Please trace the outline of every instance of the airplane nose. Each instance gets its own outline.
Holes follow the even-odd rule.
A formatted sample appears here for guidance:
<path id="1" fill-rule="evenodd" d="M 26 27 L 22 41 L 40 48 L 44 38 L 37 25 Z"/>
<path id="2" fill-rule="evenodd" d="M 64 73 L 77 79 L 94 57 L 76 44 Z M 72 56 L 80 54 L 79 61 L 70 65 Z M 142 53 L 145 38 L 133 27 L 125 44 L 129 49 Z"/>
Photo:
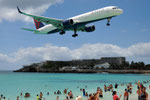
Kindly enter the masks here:
<path id="1" fill-rule="evenodd" d="M 120 8 L 120 14 L 124 13 L 123 12 L 122 8 L 121 10 Z"/>

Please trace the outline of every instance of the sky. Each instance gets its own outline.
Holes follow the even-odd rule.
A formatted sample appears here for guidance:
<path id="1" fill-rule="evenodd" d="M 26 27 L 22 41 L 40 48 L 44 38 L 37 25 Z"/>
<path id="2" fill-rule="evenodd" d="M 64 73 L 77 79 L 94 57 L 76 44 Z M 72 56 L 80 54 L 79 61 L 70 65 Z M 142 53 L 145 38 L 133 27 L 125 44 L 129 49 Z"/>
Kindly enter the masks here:
<path id="1" fill-rule="evenodd" d="M 126 57 L 127 61 L 142 61 L 147 64 L 150 64 L 150 26 L 149 22 L 150 15 L 149 11 L 150 7 L 150 0 L 10 0 L 0 0 L 0 70 L 15 70 L 20 68 L 24 65 L 30 65 L 28 64 L 49 60 L 60 60 L 85 59 L 99 59 L 102 57 L 118 57 L 122 56 Z M 124 13 L 123 14 L 111 19 L 110 26 L 106 26 L 107 20 L 99 21 L 88 25 L 95 25 L 96 29 L 95 31 L 90 33 L 82 32 L 78 32 L 79 36 L 75 38 L 72 37 L 73 32 L 69 31 L 63 36 L 58 33 L 50 35 L 38 35 L 31 32 L 25 31 L 20 28 L 28 28 L 35 29 L 32 18 L 27 17 L 23 15 L 18 14 L 16 6 L 19 6 L 21 10 L 27 13 L 49 17 L 54 18 L 65 19 L 84 13 L 104 7 L 109 6 L 117 6 L 122 9 L 123 9 Z"/>

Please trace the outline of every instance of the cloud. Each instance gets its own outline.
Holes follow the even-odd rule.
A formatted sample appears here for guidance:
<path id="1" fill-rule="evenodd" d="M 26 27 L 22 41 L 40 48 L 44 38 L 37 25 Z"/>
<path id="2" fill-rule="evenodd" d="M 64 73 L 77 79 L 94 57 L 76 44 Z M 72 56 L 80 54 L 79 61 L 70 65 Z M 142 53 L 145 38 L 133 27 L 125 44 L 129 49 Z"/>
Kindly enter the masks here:
<path id="1" fill-rule="evenodd" d="M 138 43 L 140 44 L 133 45 L 126 50 L 130 53 L 129 54 L 128 56 L 132 56 L 143 57 L 150 57 L 150 43 Z"/>
<path id="2" fill-rule="evenodd" d="M 30 20 L 30 18 L 22 15 L 18 14 L 16 7 L 17 6 L 18 6 L 24 11 L 30 13 L 39 15 L 44 13 L 50 6 L 54 4 L 61 3 L 64 1 L 62 0 L 0 0 L 0 21 L 5 20 L 10 21 L 21 20 L 29 22 Z"/>
<path id="3" fill-rule="evenodd" d="M 49 44 L 47 44 L 41 47 L 32 47 L 19 49 L 19 50 L 13 53 L 9 54 L 0 54 L 0 66 L 2 66 L 4 67 L 0 69 L 17 69 L 21 67 L 21 66 L 25 64 L 29 64 L 42 61 L 49 60 L 63 60 L 82 59 L 98 59 L 102 57 L 108 57 L 123 56 L 127 57 L 127 60 L 140 61 L 145 61 L 146 63 L 150 63 L 150 43 L 139 43 L 131 46 L 127 48 L 122 48 L 116 45 L 110 44 L 106 44 L 98 43 L 96 44 L 86 44 L 82 46 L 79 48 L 72 50 L 70 48 L 66 47 L 62 47 L 56 46 Z"/>

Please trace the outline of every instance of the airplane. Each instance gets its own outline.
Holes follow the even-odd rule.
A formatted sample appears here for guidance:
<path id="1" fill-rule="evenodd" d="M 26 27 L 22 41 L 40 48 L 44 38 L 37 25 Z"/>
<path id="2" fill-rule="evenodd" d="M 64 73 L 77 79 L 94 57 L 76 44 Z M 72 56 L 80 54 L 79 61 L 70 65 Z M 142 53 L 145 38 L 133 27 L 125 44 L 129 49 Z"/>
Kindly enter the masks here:
<path id="1" fill-rule="evenodd" d="M 107 26 L 110 26 L 110 22 L 111 18 L 115 17 L 123 13 L 123 10 L 119 8 L 116 6 L 110 6 L 102 8 L 92 11 L 79 15 L 64 20 L 60 19 L 46 17 L 33 15 L 29 14 L 26 13 L 21 11 L 17 5 L 17 8 L 19 13 L 33 18 L 34 19 L 35 27 L 36 25 L 36 30 L 33 29 L 21 28 L 25 30 L 34 32 L 36 34 L 51 34 L 59 32 L 61 35 L 65 34 L 66 31 L 74 31 L 74 35 L 73 33 L 72 37 L 76 37 L 78 36 L 77 31 L 87 32 L 91 32 L 95 31 L 95 27 L 94 25 L 90 26 L 87 26 L 87 24 L 98 21 L 102 20 L 107 19 Z M 43 24 L 44 22 L 45 24 L 45 25 Z"/>

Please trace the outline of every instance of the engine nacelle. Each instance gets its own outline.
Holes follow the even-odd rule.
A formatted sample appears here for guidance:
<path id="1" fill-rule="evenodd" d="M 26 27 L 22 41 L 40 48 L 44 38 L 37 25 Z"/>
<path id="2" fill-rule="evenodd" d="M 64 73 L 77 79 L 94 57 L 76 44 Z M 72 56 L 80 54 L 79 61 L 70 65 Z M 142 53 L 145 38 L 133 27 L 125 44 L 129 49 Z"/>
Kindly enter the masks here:
<path id="1" fill-rule="evenodd" d="M 92 26 L 86 26 L 85 29 L 86 32 L 91 32 L 95 31 L 95 26 L 94 25 Z"/>
<path id="2" fill-rule="evenodd" d="M 62 23 L 64 27 L 68 27 L 73 25 L 74 23 L 73 19 L 69 19 L 69 20 L 62 21 L 64 22 Z"/>

